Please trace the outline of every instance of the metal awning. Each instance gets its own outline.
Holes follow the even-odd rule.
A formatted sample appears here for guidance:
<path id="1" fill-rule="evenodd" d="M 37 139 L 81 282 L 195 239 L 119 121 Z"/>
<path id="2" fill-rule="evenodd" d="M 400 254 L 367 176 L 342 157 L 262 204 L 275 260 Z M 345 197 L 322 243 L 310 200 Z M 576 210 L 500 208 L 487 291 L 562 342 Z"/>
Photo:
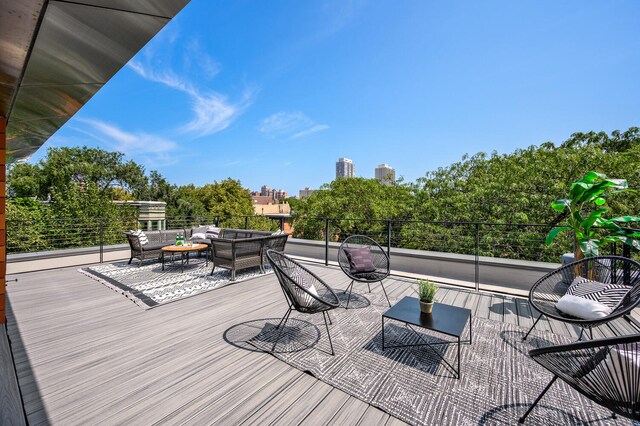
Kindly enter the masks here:
<path id="1" fill-rule="evenodd" d="M 188 0 L 0 0 L 0 116 L 7 116 L 7 162 L 23 160 L 30 156 L 69 119 L 162 28 L 190 1 Z"/>

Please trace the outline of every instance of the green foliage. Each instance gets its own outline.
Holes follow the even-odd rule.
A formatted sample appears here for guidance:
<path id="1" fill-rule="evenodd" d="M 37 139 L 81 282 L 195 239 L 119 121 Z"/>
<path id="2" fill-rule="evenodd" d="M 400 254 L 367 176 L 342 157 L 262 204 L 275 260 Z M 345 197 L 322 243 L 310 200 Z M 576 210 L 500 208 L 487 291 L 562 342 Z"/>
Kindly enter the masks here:
<path id="1" fill-rule="evenodd" d="M 425 303 L 433 303 L 436 301 L 435 297 L 439 287 L 428 279 L 418 279 L 417 282 L 417 289 L 415 290 L 420 300 Z"/>
<path id="2" fill-rule="evenodd" d="M 8 173 L 8 195 L 13 198 L 34 197 L 43 200 L 49 199 L 53 191 L 62 192 L 73 185 L 82 186 L 89 183 L 94 183 L 100 193 L 113 199 L 113 188 L 123 188 L 137 197 L 147 188 L 147 180 L 143 168 L 132 161 L 124 161 L 124 154 L 116 152 L 109 152 L 96 148 L 80 147 L 64 148 L 49 148 L 47 156 L 35 165 L 24 163 L 15 164 L 10 167 Z"/>
<path id="3" fill-rule="evenodd" d="M 387 186 L 374 179 L 356 178 L 338 178 L 329 184 L 323 186 L 309 197 L 299 201 L 296 210 L 295 232 L 298 237 L 309 239 L 316 239 L 323 238 L 324 228 L 324 223 L 316 218 L 345 218 L 331 222 L 331 240 L 340 240 L 352 234 L 363 233 L 370 235 L 386 235 L 386 225 L 384 220 L 392 220 L 409 219 L 412 213 L 413 201 L 410 187 L 405 185 Z"/>
<path id="4" fill-rule="evenodd" d="M 365 233 L 382 243 L 386 241 L 386 223 L 372 221 L 383 219 L 413 219 L 405 224 L 392 222 L 392 246 L 447 252 L 544 261 L 556 261 L 563 252 L 573 251 L 573 238 L 567 233 L 561 233 L 552 246 L 545 245 L 545 235 L 561 220 L 553 210 L 545 207 L 569 192 L 571 182 L 577 180 L 596 165 L 605 174 L 628 177 L 628 187 L 640 188 L 640 131 L 634 127 L 625 132 L 613 131 L 610 136 L 603 132 L 577 133 L 557 147 L 552 142 L 517 150 L 510 154 L 482 153 L 463 157 L 461 161 L 428 173 L 414 183 L 401 183 L 395 187 L 377 188 L 365 179 L 338 179 L 300 202 L 296 209 L 295 232 L 299 238 L 324 239 L 325 218 L 349 218 L 354 220 L 331 221 L 330 238 L 335 241 L 350 233 Z M 607 208 L 616 217 L 633 217 L 640 204 L 638 192 L 629 192 L 623 197 L 615 196 L 607 199 Z M 628 241 L 631 235 L 613 235 L 621 242 Z M 612 227 L 624 223 L 620 221 L 607 225 Z M 530 224 L 549 224 L 544 226 L 534 226 Z"/>
<path id="5" fill-rule="evenodd" d="M 640 221 L 640 217 L 632 216 L 622 216 L 606 220 L 603 215 L 609 211 L 603 207 L 609 197 L 628 190 L 627 180 L 609 178 L 603 174 L 591 171 L 577 181 L 572 183 L 568 198 L 557 200 L 551 203 L 552 209 L 559 213 L 567 212 L 566 217 L 567 226 L 563 226 L 552 229 L 547 236 L 546 241 L 547 245 L 551 244 L 560 232 L 572 231 L 585 257 L 598 256 L 601 244 L 609 242 L 619 242 L 640 248 L 640 243 L 637 239 L 640 233 L 622 228 L 618 223 L 627 224 Z"/>
<path id="6" fill-rule="evenodd" d="M 254 211 L 250 191 L 242 186 L 240 181 L 228 178 L 219 182 L 215 181 L 213 184 L 206 184 L 195 192 L 204 205 L 208 213 L 216 216 L 223 217 L 253 215 Z"/>

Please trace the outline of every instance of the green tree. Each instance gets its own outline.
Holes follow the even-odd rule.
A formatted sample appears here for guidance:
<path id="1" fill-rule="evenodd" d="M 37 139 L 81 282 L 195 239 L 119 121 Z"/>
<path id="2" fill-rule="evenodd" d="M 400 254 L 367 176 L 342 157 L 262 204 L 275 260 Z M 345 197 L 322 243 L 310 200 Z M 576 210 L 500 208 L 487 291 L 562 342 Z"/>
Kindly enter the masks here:
<path id="1" fill-rule="evenodd" d="M 202 187 L 197 189 L 195 193 L 198 198 L 203 204 L 206 210 L 210 215 L 222 217 L 253 215 L 254 211 L 250 191 L 242 186 L 240 181 L 228 178 L 219 182 L 215 181 L 211 184 L 206 184 Z"/>
<path id="2" fill-rule="evenodd" d="M 331 239 L 340 240 L 351 234 L 364 233 L 372 236 L 379 240 L 386 239 L 386 223 L 382 220 L 391 220 L 408 219 L 412 216 L 413 200 L 410 187 L 406 185 L 386 186 L 375 179 L 355 178 L 339 178 L 328 184 L 324 185 L 310 196 L 298 202 L 296 213 L 295 230 L 298 237 L 313 239 L 323 238 L 325 224 L 322 218 L 341 218 L 331 222 Z"/>

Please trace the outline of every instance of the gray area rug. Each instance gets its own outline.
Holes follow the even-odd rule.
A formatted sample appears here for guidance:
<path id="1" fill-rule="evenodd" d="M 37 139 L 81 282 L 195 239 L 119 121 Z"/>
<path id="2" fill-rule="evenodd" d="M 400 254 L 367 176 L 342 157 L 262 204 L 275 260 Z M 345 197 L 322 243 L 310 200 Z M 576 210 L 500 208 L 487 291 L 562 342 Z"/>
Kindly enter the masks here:
<path id="1" fill-rule="evenodd" d="M 218 268 L 210 275 L 213 265 L 210 261 L 207 266 L 203 258 L 192 258 L 189 264 L 184 264 L 184 272 L 181 272 L 180 262 L 165 264 L 165 271 L 162 270 L 162 263 L 155 261 L 146 261 L 139 267 L 136 260 L 130 265 L 125 261 L 108 264 L 102 264 L 80 269 L 80 272 L 98 281 L 112 289 L 122 294 L 144 309 L 148 309 L 206 292 L 228 285 L 264 275 L 257 267 L 237 271 L 235 281 L 231 281 L 231 274 L 229 270 Z M 265 268 L 266 273 L 272 273 L 271 268 L 268 264 Z"/>
<path id="2" fill-rule="evenodd" d="M 510 324 L 477 318 L 473 318 L 473 343 L 462 346 L 462 375 L 461 379 L 427 347 L 388 349 L 381 351 L 381 316 L 388 308 L 383 297 L 366 294 L 371 302 L 360 309 L 337 309 L 330 311 L 333 324 L 330 329 L 336 356 L 331 355 L 322 315 L 293 314 L 274 349 L 274 343 L 278 334 L 275 328 L 281 318 L 262 319 L 239 324 L 225 331 L 225 341 L 248 350 L 269 352 L 281 360 L 408 423 L 418 425 L 514 425 L 552 378 L 550 374 L 528 357 L 528 351 L 533 348 L 570 342 L 567 338 L 544 332 L 532 333 L 527 342 L 522 342 L 526 329 Z M 589 400 L 558 380 L 526 420 L 528 425 L 628 425 L 634 423 L 627 419 L 612 419 L 610 412 Z M 414 343 L 418 339 L 403 323 L 385 320 L 385 337 L 387 345 Z M 456 365 L 457 345 L 440 345 L 438 350 L 452 365 Z M 434 332 L 424 331 L 422 337 L 434 343 L 450 339 Z M 468 326 L 462 339 L 468 339 Z"/>

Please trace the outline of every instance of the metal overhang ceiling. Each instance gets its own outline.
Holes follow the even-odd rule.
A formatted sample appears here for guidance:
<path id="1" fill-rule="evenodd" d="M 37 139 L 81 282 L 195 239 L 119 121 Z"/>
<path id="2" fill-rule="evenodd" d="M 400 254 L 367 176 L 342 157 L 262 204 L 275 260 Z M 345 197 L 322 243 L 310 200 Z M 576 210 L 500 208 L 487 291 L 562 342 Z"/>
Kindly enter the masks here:
<path id="1" fill-rule="evenodd" d="M 27 159 L 68 120 L 174 16 L 187 4 L 190 0 L 80 0 L 76 1 L 58 0 L 0 0 L 0 116 L 7 116 L 7 162 Z"/>

